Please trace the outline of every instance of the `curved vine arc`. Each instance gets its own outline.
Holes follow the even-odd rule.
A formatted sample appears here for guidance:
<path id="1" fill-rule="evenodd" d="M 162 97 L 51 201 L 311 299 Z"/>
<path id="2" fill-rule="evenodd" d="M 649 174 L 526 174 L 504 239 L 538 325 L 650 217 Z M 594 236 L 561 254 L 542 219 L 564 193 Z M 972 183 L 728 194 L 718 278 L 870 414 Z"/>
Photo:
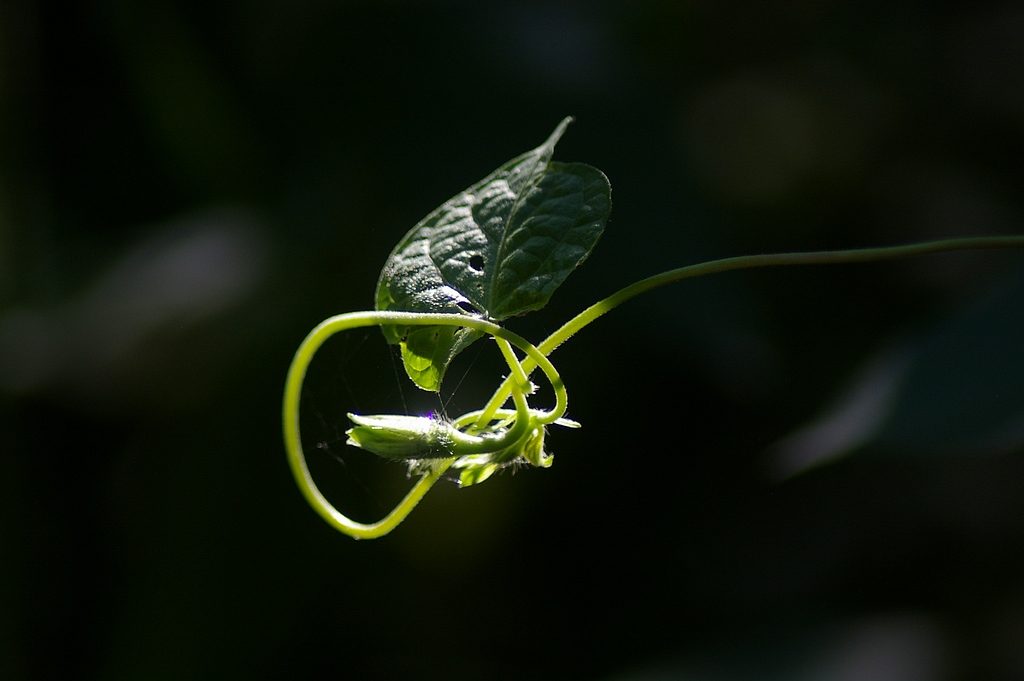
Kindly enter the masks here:
<path id="1" fill-rule="evenodd" d="M 391 512 L 375 523 L 361 523 L 351 519 L 336 509 L 318 489 L 307 466 L 301 440 L 299 413 L 302 386 L 310 362 L 323 343 L 336 333 L 351 329 L 388 324 L 419 325 L 445 325 L 472 328 L 512 344 L 522 350 L 532 362 L 531 368 L 540 367 L 552 385 L 556 399 L 555 407 L 540 417 L 546 422 L 553 421 L 564 413 L 567 406 L 567 393 L 558 372 L 544 354 L 520 336 L 498 325 L 479 318 L 453 314 L 366 311 L 336 315 L 318 324 L 305 338 L 296 352 L 288 371 L 282 410 L 284 437 L 290 468 L 303 495 L 316 512 L 334 528 L 357 539 L 382 537 L 400 524 L 438 479 L 455 462 L 456 457 L 440 460 L 421 478 Z"/>
<path id="2" fill-rule="evenodd" d="M 834 251 L 824 251 L 740 256 L 710 261 L 663 272 L 630 285 L 587 308 L 567 322 L 536 347 L 509 330 L 482 319 L 463 315 L 405 312 L 354 312 L 331 317 L 314 328 L 299 347 L 288 372 L 283 409 L 284 433 L 290 466 L 302 493 L 317 513 L 335 528 L 358 539 L 379 537 L 388 533 L 402 521 L 456 458 L 439 460 L 414 486 L 403 500 L 382 520 L 372 524 L 357 523 L 338 511 L 320 493 L 308 470 L 302 449 L 298 418 L 301 389 L 306 370 L 313 356 L 327 338 L 342 330 L 387 324 L 422 325 L 451 325 L 472 328 L 509 342 L 524 351 L 527 357 L 520 363 L 501 346 L 513 372 L 502 383 L 476 418 L 476 425 L 483 426 L 491 421 L 510 396 L 520 391 L 525 378 L 538 366 L 545 373 L 556 393 L 556 408 L 541 416 L 543 423 L 552 423 L 564 413 L 567 403 L 565 387 L 547 355 L 583 328 L 617 306 L 642 293 L 684 279 L 733 270 L 772 266 L 869 262 L 963 250 L 1009 248 L 1024 248 L 1024 236 L 949 239 L 901 246 Z"/>

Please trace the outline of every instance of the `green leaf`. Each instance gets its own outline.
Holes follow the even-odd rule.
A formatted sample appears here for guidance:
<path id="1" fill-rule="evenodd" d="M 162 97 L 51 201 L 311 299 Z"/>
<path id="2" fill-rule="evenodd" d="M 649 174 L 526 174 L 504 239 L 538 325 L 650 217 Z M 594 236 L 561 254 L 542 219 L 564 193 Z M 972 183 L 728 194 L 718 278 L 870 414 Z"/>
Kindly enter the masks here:
<path id="1" fill-rule="evenodd" d="M 460 487 L 466 487 L 483 482 L 492 476 L 496 471 L 500 469 L 500 464 L 476 464 L 465 468 L 461 473 L 459 479 L 459 483 Z"/>
<path id="2" fill-rule="evenodd" d="M 572 119 L 566 117 L 543 145 L 506 163 L 483 180 L 443 204 L 413 228 L 390 255 L 377 286 L 376 309 L 477 315 L 497 321 L 544 307 L 555 290 L 590 253 L 602 233 L 611 208 L 609 180 L 598 170 L 585 164 L 550 162 L 555 146 Z M 422 389 L 437 390 L 451 360 L 481 335 L 466 329 L 440 332 L 441 327 L 390 327 L 383 328 L 387 341 L 400 344 L 407 373 Z"/>
<path id="3" fill-rule="evenodd" d="M 401 353 L 405 370 L 414 383 L 426 390 L 438 391 L 446 369 L 456 355 L 483 335 L 479 332 L 469 329 L 460 329 L 450 326 L 409 327 L 401 346 Z"/>

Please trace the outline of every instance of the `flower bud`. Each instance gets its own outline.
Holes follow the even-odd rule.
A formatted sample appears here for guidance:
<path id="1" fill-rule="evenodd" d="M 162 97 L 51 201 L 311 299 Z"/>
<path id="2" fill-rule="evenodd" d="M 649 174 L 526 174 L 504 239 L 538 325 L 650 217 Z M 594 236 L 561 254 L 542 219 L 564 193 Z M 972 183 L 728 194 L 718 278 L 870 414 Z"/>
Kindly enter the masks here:
<path id="1" fill-rule="evenodd" d="M 376 415 L 362 416 L 349 413 L 348 418 L 357 425 L 345 432 L 348 436 L 347 444 L 359 447 L 384 458 L 403 460 L 427 458 L 443 458 L 452 456 L 453 441 L 447 425 L 432 418 L 401 415 Z"/>

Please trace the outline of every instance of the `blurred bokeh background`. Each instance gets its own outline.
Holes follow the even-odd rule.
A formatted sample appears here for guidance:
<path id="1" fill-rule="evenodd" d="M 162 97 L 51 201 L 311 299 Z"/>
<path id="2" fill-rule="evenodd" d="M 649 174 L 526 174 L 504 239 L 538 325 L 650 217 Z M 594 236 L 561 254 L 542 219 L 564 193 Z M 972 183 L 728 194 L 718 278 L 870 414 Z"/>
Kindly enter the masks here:
<path id="1" fill-rule="evenodd" d="M 554 355 L 582 430 L 551 433 L 554 468 L 505 474 L 465 491 L 441 483 L 402 526 L 385 539 L 358 543 L 331 530 L 304 503 L 285 464 L 278 414 L 285 371 L 299 340 L 325 316 L 370 307 L 376 277 L 392 246 L 422 216 L 508 159 L 539 144 L 565 114 L 577 117 L 555 157 L 599 166 L 613 182 L 614 214 L 595 253 L 540 312 L 509 324 L 537 341 L 583 307 L 641 277 L 700 260 L 746 253 L 885 245 L 957 235 L 1024 232 L 1024 2 L 491 1 L 55 1 L 1 0 L 0 26 L 0 677 L 7 679 L 233 678 L 714 680 L 719 679 L 1024 679 L 1024 260 L 1020 253 L 970 253 L 883 264 L 733 273 L 663 289 L 611 313 Z M 311 467 L 334 502 L 371 521 L 408 485 L 399 469 L 358 461 L 343 442 L 348 409 L 398 399 L 422 409 L 469 408 L 493 386 L 491 346 L 466 351 L 440 401 L 402 384 L 376 331 L 332 340 L 311 369 L 303 417 Z"/>

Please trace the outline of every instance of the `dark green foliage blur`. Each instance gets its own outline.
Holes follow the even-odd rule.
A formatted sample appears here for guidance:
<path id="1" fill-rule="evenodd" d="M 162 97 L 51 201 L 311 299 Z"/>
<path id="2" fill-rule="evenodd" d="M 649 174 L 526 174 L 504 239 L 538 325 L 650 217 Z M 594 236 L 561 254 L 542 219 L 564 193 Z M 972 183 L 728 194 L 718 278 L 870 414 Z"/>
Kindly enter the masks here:
<path id="1" fill-rule="evenodd" d="M 404 233 L 440 203 L 543 139 L 566 114 L 577 117 L 554 156 L 599 167 L 613 183 L 613 216 L 595 252 L 541 311 L 507 324 L 535 342 L 590 303 L 658 270 L 743 253 L 890 245 L 941 237 L 1024 233 L 1024 4 L 911 2 L 413 1 L 56 2 L 5 0 L 0 7 L 0 679 L 319 678 L 366 679 L 1017 679 L 1024 670 L 1024 254 L 971 253 L 884 264 L 733 273 L 663 288 L 608 315 L 554 354 L 581 429 L 551 431 L 552 469 L 508 472 L 466 490 L 442 482 L 391 536 L 359 543 L 333 531 L 307 507 L 289 474 L 280 434 L 280 398 L 290 356 L 312 326 L 333 313 L 371 308 L 379 269 Z M 379 464 L 344 444 L 348 410 L 459 413 L 479 406 L 501 376 L 493 344 L 477 343 L 452 365 L 440 400 L 411 387 L 378 331 L 331 339 L 312 366 L 304 397 L 303 432 L 311 467 L 326 495 L 360 520 L 377 520 L 408 486 L 400 466 Z"/>

